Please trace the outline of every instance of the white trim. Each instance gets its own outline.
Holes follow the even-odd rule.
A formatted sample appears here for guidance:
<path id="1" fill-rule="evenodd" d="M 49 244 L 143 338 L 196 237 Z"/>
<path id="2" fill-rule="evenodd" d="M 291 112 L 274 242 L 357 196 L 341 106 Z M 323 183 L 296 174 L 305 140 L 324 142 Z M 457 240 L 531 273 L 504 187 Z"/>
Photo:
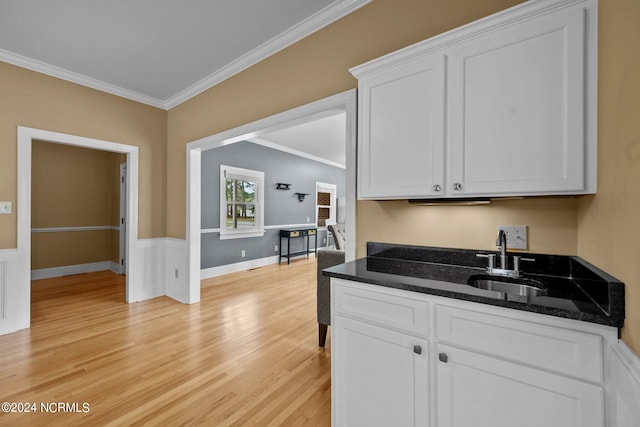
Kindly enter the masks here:
<path id="1" fill-rule="evenodd" d="M 119 182 L 119 225 L 118 229 L 119 233 L 118 261 L 118 268 L 119 274 L 125 274 L 127 267 L 127 248 L 126 244 L 127 238 L 127 172 L 127 163 L 121 163 L 119 169 L 120 169 Z"/>
<path id="2" fill-rule="evenodd" d="M 121 265 L 112 261 L 110 261 L 109 264 L 109 270 L 116 274 L 123 274 L 123 270 Z"/>
<path id="3" fill-rule="evenodd" d="M 349 261 L 355 259 L 356 237 L 356 134 L 356 90 L 352 89 L 263 119 L 262 119 L 213 135 L 190 142 L 186 146 L 187 156 L 187 204 L 186 225 L 188 269 L 188 299 L 191 303 L 199 301 L 200 289 L 201 233 L 201 151 L 210 149 L 242 141 L 292 126 L 293 122 L 301 123 L 328 110 L 346 110 L 346 199 L 345 220 L 347 237 L 345 259 Z"/>
<path id="4" fill-rule="evenodd" d="M 80 226 L 76 227 L 62 227 L 40 228 L 32 228 L 31 231 L 33 233 L 44 233 L 65 232 L 88 231 L 102 231 L 106 230 L 119 231 L 121 227 L 113 226 Z"/>
<path id="5" fill-rule="evenodd" d="M 265 176 L 264 172 L 220 164 L 220 173 L 219 202 L 220 228 L 220 240 L 256 237 L 262 237 L 264 234 L 264 186 Z M 231 228 L 229 230 L 226 226 L 227 210 L 226 189 L 226 179 L 231 179 L 242 180 L 248 182 L 255 182 L 256 186 L 256 192 L 254 200 L 251 204 L 255 205 L 254 225 L 250 228 Z M 233 216 L 236 217 L 235 207 Z M 237 203 L 234 200 L 230 203 Z"/>
<path id="6" fill-rule="evenodd" d="M 133 91 L 96 79 L 55 66 L 33 59 L 6 50 L 0 49 L 0 61 L 6 62 L 17 66 L 87 87 L 128 99 L 158 108 L 167 110 L 167 105 L 165 101 Z"/>
<path id="7" fill-rule="evenodd" d="M 293 224 L 275 225 L 265 226 L 265 229 L 270 229 L 268 230 L 275 229 L 291 228 L 306 227 L 315 227 L 315 223 L 301 223 L 297 224 Z"/>
<path id="8" fill-rule="evenodd" d="M 297 224 L 293 224 L 273 225 L 264 226 L 264 230 L 282 229 L 287 228 L 311 227 L 315 227 L 314 223 L 301 223 Z M 209 228 L 207 229 L 201 229 L 199 233 L 204 234 L 219 233 L 221 228 Z"/>
<path id="9" fill-rule="evenodd" d="M 133 302 L 142 299 L 141 287 L 143 283 L 145 269 L 138 248 L 138 176 L 139 148 L 135 146 L 39 129 L 18 126 L 17 131 L 18 159 L 18 207 L 17 224 L 18 260 L 15 273 L 19 279 L 10 284 L 16 288 L 10 303 L 18 307 L 20 323 L 17 329 L 29 328 L 30 324 L 31 230 L 31 184 L 32 162 L 32 141 L 37 140 L 126 154 L 129 174 L 127 178 L 127 193 L 128 197 L 127 214 L 129 221 L 129 232 L 127 238 L 128 265 L 134 267 L 130 269 L 126 278 L 126 302 Z"/>
<path id="10" fill-rule="evenodd" d="M 105 82 L 8 51 L 0 48 L 0 60 L 11 64 L 98 90 L 158 108 L 168 110 L 175 107 L 227 79 L 329 25 L 372 1 L 373 0 L 337 0 L 331 4 L 303 21 L 295 25 L 199 81 L 168 98 L 163 100 Z"/>
<path id="11" fill-rule="evenodd" d="M 372 1 L 373 0 L 338 0 L 305 20 L 295 25 L 254 49 L 170 98 L 165 101 L 166 108 L 170 109 L 184 102 L 227 79 L 293 44 L 349 14 Z"/>
<path id="12" fill-rule="evenodd" d="M 81 274 L 109 270 L 113 271 L 112 268 L 111 261 L 98 262 L 81 264 L 31 270 L 31 280 L 38 280 L 64 276 Z"/>
<path id="13" fill-rule="evenodd" d="M 608 392 L 609 398 L 607 403 L 609 416 L 607 425 L 614 427 L 635 427 L 640 419 L 640 379 L 640 357 L 636 354 L 622 341 L 618 341 L 617 343 L 611 346 L 611 353 L 609 363 L 608 375 L 609 379 Z"/>
<path id="14" fill-rule="evenodd" d="M 266 140 L 258 138 L 252 138 L 247 140 L 247 141 L 263 146 L 304 158 L 335 167 L 345 169 L 346 165 L 326 159 L 297 150 L 270 142 Z"/>
<path id="15" fill-rule="evenodd" d="M 203 269 L 200 272 L 200 279 L 202 280 L 220 276 L 223 275 L 247 270 L 262 267 L 269 265 L 276 264 L 279 262 L 279 256 L 274 256 L 251 260 Z"/>

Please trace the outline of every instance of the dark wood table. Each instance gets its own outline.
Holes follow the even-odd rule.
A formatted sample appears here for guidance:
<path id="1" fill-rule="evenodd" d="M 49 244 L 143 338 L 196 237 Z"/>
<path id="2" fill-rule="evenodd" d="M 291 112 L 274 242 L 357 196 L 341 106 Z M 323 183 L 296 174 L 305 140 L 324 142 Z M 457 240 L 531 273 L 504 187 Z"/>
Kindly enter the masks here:
<path id="1" fill-rule="evenodd" d="M 317 249 L 317 228 L 302 228 L 300 229 L 281 229 L 279 234 L 280 238 L 279 253 L 279 262 L 282 262 L 282 258 L 287 258 L 287 263 L 290 264 L 290 258 L 296 256 L 304 254 L 308 257 L 310 253 L 315 253 Z M 294 238 L 306 238 L 306 250 L 291 253 L 291 239 Z M 287 238 L 287 250 L 286 254 L 283 254 L 282 244 L 283 238 Z M 309 240 L 311 236 L 315 236 L 315 244 L 313 248 L 310 248 Z"/>

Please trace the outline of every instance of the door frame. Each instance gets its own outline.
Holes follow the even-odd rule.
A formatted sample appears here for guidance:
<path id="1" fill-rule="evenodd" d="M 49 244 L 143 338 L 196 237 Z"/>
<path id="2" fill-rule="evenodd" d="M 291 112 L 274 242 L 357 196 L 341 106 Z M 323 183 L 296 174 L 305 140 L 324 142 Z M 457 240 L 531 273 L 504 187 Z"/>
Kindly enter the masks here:
<path id="1" fill-rule="evenodd" d="M 128 223 L 127 214 L 127 196 L 128 198 L 127 189 L 127 162 L 119 164 L 120 176 L 119 183 L 120 191 L 119 198 L 120 198 L 119 221 L 119 257 L 118 255 L 119 264 L 118 271 L 122 274 L 126 274 L 127 268 L 127 249 L 126 240 Z"/>
<path id="2" fill-rule="evenodd" d="M 127 191 L 127 208 L 128 230 L 126 242 L 127 259 L 126 263 L 129 267 L 129 273 L 126 277 L 126 302 L 135 302 L 137 293 L 134 284 L 141 284 L 139 268 L 131 268 L 140 264 L 140 260 L 136 250 L 138 230 L 138 166 L 139 158 L 138 147 L 124 144 L 33 128 L 18 126 L 17 131 L 18 159 L 18 177 L 17 246 L 22 282 L 15 285 L 22 291 L 15 301 L 20 307 L 24 324 L 22 328 L 30 327 L 31 277 L 31 201 L 32 141 L 35 140 L 125 154 L 128 172 L 126 181 Z"/>
<path id="3" fill-rule="evenodd" d="M 316 116 L 324 114 L 329 110 L 337 109 L 346 111 L 346 210 L 345 226 L 346 238 L 345 259 L 349 261 L 355 259 L 356 249 L 356 139 L 357 109 L 357 93 L 355 88 L 335 95 L 222 132 L 190 142 L 186 145 L 187 175 L 187 190 L 186 232 L 188 257 L 187 302 L 194 303 L 200 301 L 201 258 L 201 153 L 206 150 L 253 138 L 311 120 Z"/>

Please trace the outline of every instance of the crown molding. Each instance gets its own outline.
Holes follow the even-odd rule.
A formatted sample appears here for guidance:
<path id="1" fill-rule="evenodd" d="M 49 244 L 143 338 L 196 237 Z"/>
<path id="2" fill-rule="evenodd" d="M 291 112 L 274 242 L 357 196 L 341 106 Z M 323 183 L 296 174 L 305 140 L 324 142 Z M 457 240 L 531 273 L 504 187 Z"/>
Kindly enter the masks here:
<path id="1" fill-rule="evenodd" d="M 184 102 L 272 55 L 364 6 L 374 0 L 338 0 L 305 20 L 295 25 L 230 63 L 170 98 L 166 100 L 166 108 L 170 109 Z"/>
<path id="2" fill-rule="evenodd" d="M 161 100 L 129 90 L 77 73 L 17 54 L 6 50 L 0 49 L 0 61 L 4 62 L 67 81 L 114 95 L 162 109 L 166 109 L 166 103 Z"/>
<path id="3" fill-rule="evenodd" d="M 290 154 L 301 157 L 321 163 L 329 165 L 337 168 L 346 169 L 346 165 L 336 162 L 304 152 L 277 144 L 263 139 L 257 138 L 251 138 L 246 141 L 253 143 Z"/>
<path id="4" fill-rule="evenodd" d="M 308 18 L 293 26 L 232 62 L 166 100 L 155 98 L 77 73 L 5 50 L 0 49 L 0 60 L 14 65 L 94 89 L 148 105 L 166 110 L 173 108 L 225 80 L 336 21 L 374 0 L 336 0 L 336 1 Z"/>

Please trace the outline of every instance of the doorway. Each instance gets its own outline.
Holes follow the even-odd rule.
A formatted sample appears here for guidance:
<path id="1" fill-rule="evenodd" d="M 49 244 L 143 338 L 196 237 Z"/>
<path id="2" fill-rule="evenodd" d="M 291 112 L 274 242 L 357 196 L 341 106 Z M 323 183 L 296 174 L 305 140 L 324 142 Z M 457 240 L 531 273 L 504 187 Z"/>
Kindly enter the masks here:
<path id="1" fill-rule="evenodd" d="M 351 90 L 317 101 L 220 133 L 187 144 L 187 216 L 188 286 L 188 304 L 200 301 L 201 237 L 201 155 L 202 151 L 236 142 L 259 137 L 264 134 L 282 129 L 307 121 L 320 114 L 325 114 L 328 109 L 343 109 L 346 113 L 346 187 L 345 226 L 347 234 L 346 245 L 346 261 L 355 259 L 355 247 L 356 163 L 356 90 Z"/>
<path id="2" fill-rule="evenodd" d="M 138 147 L 113 142 L 19 126 L 18 131 L 18 210 L 17 223 L 18 233 L 17 237 L 19 274 L 13 289 L 12 302 L 17 306 L 16 319 L 8 319 L 17 325 L 16 329 L 22 329 L 30 326 L 30 315 L 31 289 L 30 280 L 31 258 L 31 184 L 32 162 L 32 142 L 36 140 L 46 142 L 69 145 L 125 154 L 128 174 L 126 180 L 126 216 L 129 220 L 127 224 L 127 233 L 125 245 L 127 257 L 128 273 L 126 277 L 126 298 L 127 302 L 135 301 L 136 290 L 133 285 L 140 282 L 139 273 L 135 267 L 139 264 L 136 249 L 136 243 L 138 231 Z"/>

